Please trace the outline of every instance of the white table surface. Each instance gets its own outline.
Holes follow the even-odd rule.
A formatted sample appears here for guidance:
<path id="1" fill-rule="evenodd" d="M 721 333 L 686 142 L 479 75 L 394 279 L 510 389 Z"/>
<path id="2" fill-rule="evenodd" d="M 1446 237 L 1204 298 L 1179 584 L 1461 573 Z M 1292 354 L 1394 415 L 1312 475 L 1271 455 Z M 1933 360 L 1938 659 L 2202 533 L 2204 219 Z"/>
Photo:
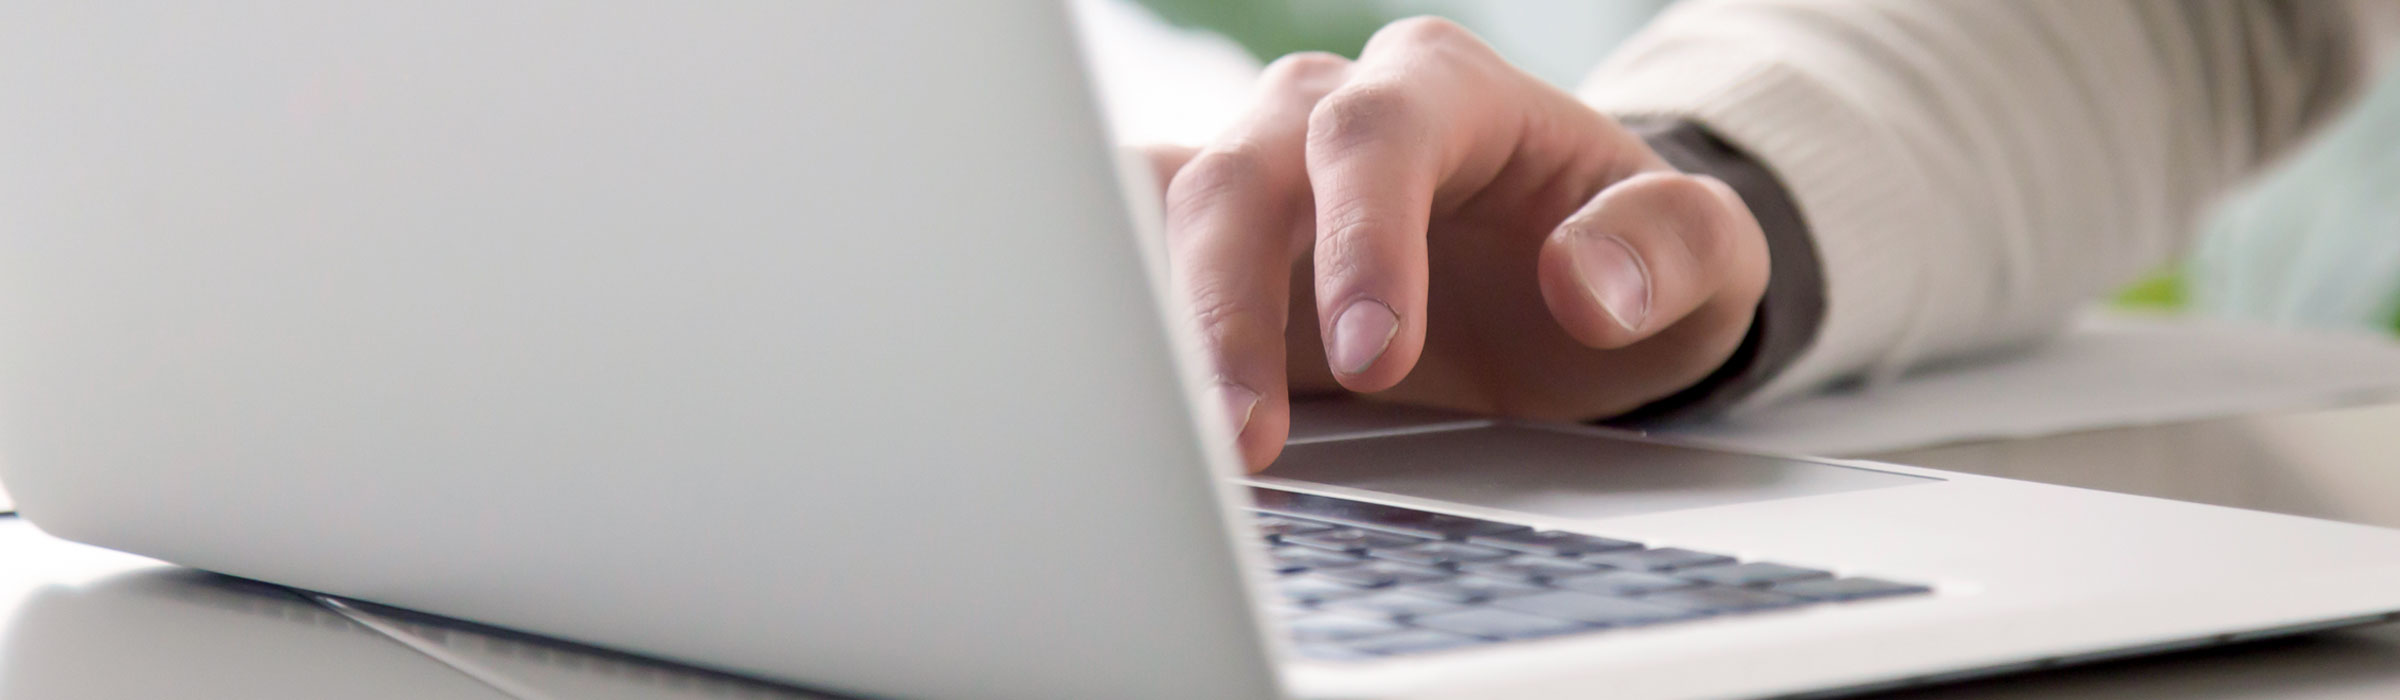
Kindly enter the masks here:
<path id="1" fill-rule="evenodd" d="M 2400 528 L 2400 404 L 2107 430 L 2032 439 L 1985 442 L 1871 455 L 1867 458 L 1975 473 Z M 2192 653 L 2136 659 L 1897 694 L 1888 697 L 1951 700 L 2014 698 L 2192 698 L 2196 699 L 2387 700 L 2400 697 L 2400 625 L 2385 625 Z"/>

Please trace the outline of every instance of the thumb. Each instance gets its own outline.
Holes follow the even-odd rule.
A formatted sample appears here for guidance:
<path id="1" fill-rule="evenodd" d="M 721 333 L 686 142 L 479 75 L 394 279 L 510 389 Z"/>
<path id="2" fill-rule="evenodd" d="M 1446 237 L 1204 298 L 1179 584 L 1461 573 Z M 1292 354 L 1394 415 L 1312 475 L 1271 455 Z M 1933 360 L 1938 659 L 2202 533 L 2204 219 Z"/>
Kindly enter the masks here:
<path id="1" fill-rule="evenodd" d="M 1539 287 L 1553 317 L 1569 335 L 1590 348 L 1620 348 L 1646 339 L 1709 303 L 1755 304 L 1764 290 L 1768 267 L 1765 240 L 1754 217 L 1732 189 L 1717 179 L 1672 172 L 1650 172 L 1612 184 L 1557 227 L 1545 241 L 1538 260 Z"/>

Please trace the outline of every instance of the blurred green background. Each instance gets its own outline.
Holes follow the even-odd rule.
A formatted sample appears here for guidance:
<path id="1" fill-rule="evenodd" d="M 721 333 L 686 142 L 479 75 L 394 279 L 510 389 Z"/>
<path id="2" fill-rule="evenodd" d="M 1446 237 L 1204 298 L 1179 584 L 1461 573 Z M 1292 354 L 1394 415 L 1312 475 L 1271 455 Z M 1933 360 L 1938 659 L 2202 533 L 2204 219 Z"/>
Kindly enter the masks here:
<path id="1" fill-rule="evenodd" d="M 2400 78 L 2400 70 L 2388 70 L 2352 113 L 2328 128 L 2313 146 L 2302 150 L 2221 204 L 2207 222 L 2191 257 L 2128 287 L 2114 298 L 2118 307 L 2199 314 L 2297 325 L 2380 328 L 2400 334 L 2400 147 Z M 1262 61 L 1296 51 L 1321 50 L 1353 56 L 1377 28 L 1393 19 L 1422 14 L 1442 15 L 1471 28 L 1522 67 L 1567 87 L 1666 4 L 1665 0 L 1517 0 L 1510 2 L 1455 0 L 1137 0 L 1169 23 L 1221 33 Z"/>

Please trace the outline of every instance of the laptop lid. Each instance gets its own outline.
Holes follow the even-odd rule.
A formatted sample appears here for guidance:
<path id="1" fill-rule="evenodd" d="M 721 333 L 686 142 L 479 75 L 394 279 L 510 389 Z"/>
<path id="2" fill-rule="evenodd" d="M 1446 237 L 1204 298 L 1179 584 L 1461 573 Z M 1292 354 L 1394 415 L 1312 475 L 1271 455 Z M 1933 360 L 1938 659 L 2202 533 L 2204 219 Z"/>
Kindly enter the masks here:
<path id="1" fill-rule="evenodd" d="M 31 520 L 54 534 L 198 567 L 842 691 L 900 697 L 1255 697 L 1274 688 L 1205 445 L 1158 304 L 1062 8 L 1048 3 L 429 1 L 384 4 L 215 0 L 178 3 L 21 2 L 0 8 L 0 279 L 0 469 Z"/>

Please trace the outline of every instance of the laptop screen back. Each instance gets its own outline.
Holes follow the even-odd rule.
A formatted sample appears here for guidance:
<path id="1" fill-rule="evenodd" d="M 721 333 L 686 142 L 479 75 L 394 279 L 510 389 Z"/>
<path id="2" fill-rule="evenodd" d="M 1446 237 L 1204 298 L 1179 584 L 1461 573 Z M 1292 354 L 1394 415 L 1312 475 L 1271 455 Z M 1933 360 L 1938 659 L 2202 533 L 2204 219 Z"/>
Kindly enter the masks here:
<path id="1" fill-rule="evenodd" d="M 479 2 L 333 3 L 227 0 L 181 3 L 21 2 L 0 11 L 0 217 L 0 466 L 28 517 L 54 534 L 218 571 L 844 691 L 907 697 L 1249 697 L 1272 687 L 1212 480 L 1061 7 L 978 2 Z"/>

